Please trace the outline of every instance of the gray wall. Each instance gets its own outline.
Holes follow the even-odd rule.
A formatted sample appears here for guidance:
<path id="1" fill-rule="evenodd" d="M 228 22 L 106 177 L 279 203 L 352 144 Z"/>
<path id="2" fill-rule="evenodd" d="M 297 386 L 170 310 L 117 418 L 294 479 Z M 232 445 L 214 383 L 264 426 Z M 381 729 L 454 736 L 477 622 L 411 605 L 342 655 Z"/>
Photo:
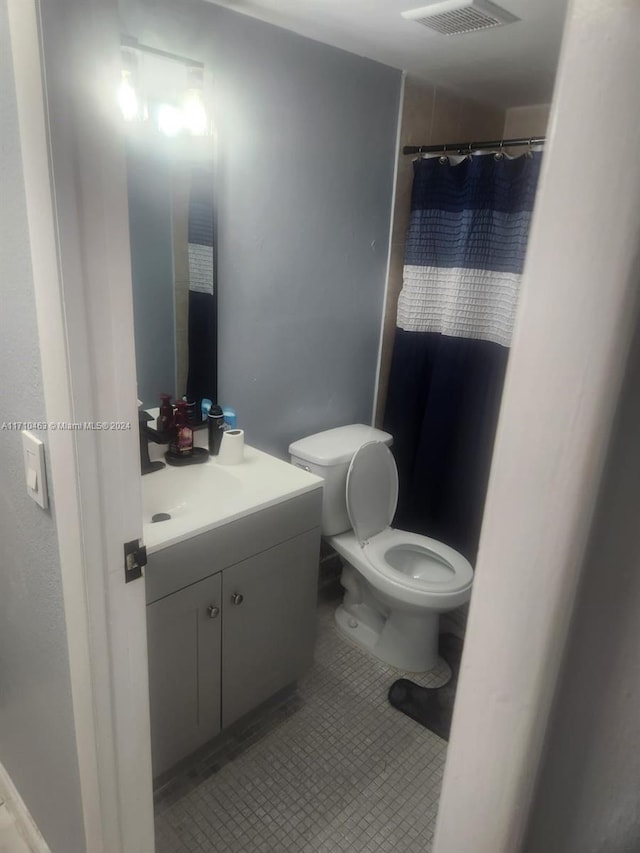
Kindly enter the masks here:
<path id="1" fill-rule="evenodd" d="M 221 403 L 235 407 L 249 442 L 284 456 L 290 441 L 306 434 L 345 423 L 371 422 L 386 271 L 396 132 L 401 78 L 400 72 L 207 3 L 178 0 L 121 0 L 122 31 L 146 44 L 203 61 L 214 77 L 219 148 L 219 383 Z"/>
<path id="2" fill-rule="evenodd" d="M 171 163 L 163 153 L 138 144 L 129 145 L 127 160 L 132 277 L 138 395 L 147 408 L 159 406 L 159 393 L 176 394 L 174 280 L 172 212 L 172 178 Z"/>
<path id="3" fill-rule="evenodd" d="M 0 430 L 0 762 L 4 765 L 54 853 L 81 853 L 84 841 L 72 711 L 68 657 L 56 532 L 51 514 L 40 509 L 26 494 L 20 431 Z M 9 40 L 6 0 L 0 0 L 0 261 L 2 281 L 0 289 L 0 348 L 1 352 L 0 421 L 45 420 L 39 347 L 36 320 L 14 83 Z"/>
<path id="4" fill-rule="evenodd" d="M 587 555 L 582 584 L 571 628 L 570 640 L 549 732 L 546 752 L 533 809 L 526 853 L 636 853 L 640 848 L 640 551 L 638 541 L 640 502 L 640 329 L 636 336 Z"/>

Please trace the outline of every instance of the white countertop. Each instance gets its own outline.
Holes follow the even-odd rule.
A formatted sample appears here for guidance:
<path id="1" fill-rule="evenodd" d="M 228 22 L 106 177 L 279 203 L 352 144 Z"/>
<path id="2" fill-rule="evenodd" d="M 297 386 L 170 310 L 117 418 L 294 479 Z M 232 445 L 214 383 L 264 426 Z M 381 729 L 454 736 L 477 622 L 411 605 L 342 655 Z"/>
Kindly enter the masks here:
<path id="1" fill-rule="evenodd" d="M 143 538 L 149 554 L 265 508 L 321 487 L 323 479 L 295 466 L 245 444 L 245 459 L 239 465 L 220 465 L 213 456 L 206 463 L 177 467 L 167 465 L 161 470 L 142 476 L 143 522 Z M 149 444 L 150 458 L 164 460 L 165 446 Z M 208 432 L 204 429 L 195 432 L 195 443 L 200 446 L 206 446 Z M 170 513 L 171 519 L 153 523 L 150 518 L 157 513 Z"/>

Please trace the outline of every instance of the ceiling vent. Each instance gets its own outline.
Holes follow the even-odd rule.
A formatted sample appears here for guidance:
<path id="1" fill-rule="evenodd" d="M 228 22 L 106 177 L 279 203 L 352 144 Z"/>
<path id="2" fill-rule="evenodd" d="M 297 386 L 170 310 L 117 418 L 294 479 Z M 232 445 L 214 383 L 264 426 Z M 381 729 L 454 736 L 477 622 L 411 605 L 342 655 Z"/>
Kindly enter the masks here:
<path id="1" fill-rule="evenodd" d="M 521 20 L 506 10 L 488 0 L 442 0 L 423 7 L 400 13 L 404 18 L 415 21 L 444 35 L 454 35 L 491 28 Z"/>

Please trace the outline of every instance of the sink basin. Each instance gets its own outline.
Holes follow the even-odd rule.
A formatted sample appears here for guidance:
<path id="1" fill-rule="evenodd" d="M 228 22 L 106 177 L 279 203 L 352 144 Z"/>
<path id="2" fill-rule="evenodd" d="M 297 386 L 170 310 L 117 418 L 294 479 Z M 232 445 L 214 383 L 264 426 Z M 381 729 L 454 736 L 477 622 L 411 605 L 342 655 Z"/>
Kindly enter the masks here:
<path id="1" fill-rule="evenodd" d="M 212 462 L 182 468 L 170 467 L 146 476 L 142 478 L 143 508 L 143 524 L 151 523 L 154 515 L 167 512 L 173 519 L 186 515 L 196 513 L 215 503 L 224 494 L 225 499 L 229 499 L 242 488 L 240 479 L 227 471 L 225 467 Z"/>
<path id="2" fill-rule="evenodd" d="M 322 479 L 282 460 L 249 446 L 245 446 L 245 460 L 239 465 L 220 465 L 213 456 L 206 463 L 182 467 L 169 466 L 142 477 L 143 537 L 149 553 L 167 547 L 238 518 L 317 488 L 323 483 Z M 155 449 L 155 458 L 163 458 L 159 447 Z M 171 516 L 154 522 L 153 518 L 158 515 Z"/>

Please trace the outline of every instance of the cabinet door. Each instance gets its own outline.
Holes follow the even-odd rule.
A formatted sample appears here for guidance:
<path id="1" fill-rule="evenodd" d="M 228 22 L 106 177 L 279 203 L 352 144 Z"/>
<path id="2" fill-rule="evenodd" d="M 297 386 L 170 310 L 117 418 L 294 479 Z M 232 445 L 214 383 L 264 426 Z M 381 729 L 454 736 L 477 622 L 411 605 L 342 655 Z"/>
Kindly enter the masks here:
<path id="1" fill-rule="evenodd" d="M 226 727 L 279 690 L 296 680 L 311 663 L 315 636 L 320 529 L 314 529 L 226 569 L 223 573 L 223 646 L 222 675 L 223 694 L 222 723 Z"/>
<path id="2" fill-rule="evenodd" d="M 147 607 L 147 619 L 153 773 L 156 777 L 220 732 L 221 578 L 219 573 L 155 602 Z"/>

